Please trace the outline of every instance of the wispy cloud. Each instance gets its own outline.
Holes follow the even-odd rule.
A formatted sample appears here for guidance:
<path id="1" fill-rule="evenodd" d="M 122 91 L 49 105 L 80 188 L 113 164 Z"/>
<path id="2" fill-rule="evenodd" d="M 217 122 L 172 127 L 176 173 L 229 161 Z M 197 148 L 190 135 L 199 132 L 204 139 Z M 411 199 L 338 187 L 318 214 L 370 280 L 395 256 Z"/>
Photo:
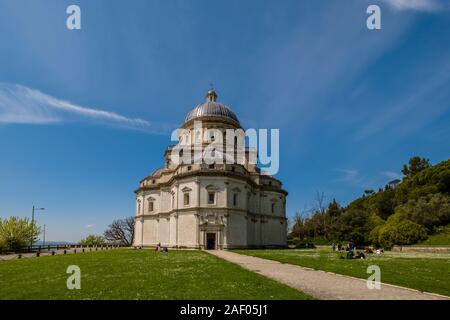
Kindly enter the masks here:
<path id="1" fill-rule="evenodd" d="M 38 90 L 17 84 L 0 83 L 0 123 L 9 124 L 47 124 L 58 123 L 68 121 L 87 121 L 153 133 L 164 133 L 168 131 L 168 125 L 154 124 L 146 120 L 138 118 L 130 118 L 116 113 L 95 108 L 85 107 L 63 100 L 48 95 Z"/>
<path id="2" fill-rule="evenodd" d="M 402 179 L 401 175 L 395 172 L 391 171 L 382 171 L 377 173 L 371 174 L 361 174 L 360 170 L 354 169 L 336 169 L 335 171 L 339 173 L 339 176 L 332 181 L 343 183 L 349 185 L 353 187 L 362 188 L 376 188 L 385 185 L 389 181 L 397 179 Z"/>
<path id="3" fill-rule="evenodd" d="M 386 177 L 391 180 L 402 179 L 402 175 L 401 175 L 398 173 L 390 171 L 383 171 L 379 173 L 381 174 L 381 175 L 385 177 Z"/>
<path id="4" fill-rule="evenodd" d="M 339 177 L 333 181 L 342 182 L 343 182 L 356 186 L 360 186 L 363 184 L 364 180 L 359 171 L 355 169 L 337 169 L 336 171 L 340 173 L 340 177 Z"/>
<path id="5" fill-rule="evenodd" d="M 405 10 L 426 11 L 431 12 L 440 10 L 444 8 L 441 2 L 437 0 L 383 0 L 383 2 L 387 3 L 397 10 Z"/>
<path id="6" fill-rule="evenodd" d="M 89 224 L 85 226 L 86 229 L 90 229 L 95 225 L 91 224 Z"/>

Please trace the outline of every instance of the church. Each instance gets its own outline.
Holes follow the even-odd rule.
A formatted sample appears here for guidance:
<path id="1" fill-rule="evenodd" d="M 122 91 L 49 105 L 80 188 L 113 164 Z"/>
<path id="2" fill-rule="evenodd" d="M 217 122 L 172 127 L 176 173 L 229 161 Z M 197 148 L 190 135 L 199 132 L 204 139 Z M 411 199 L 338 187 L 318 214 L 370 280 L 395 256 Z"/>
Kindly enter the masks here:
<path id="1" fill-rule="evenodd" d="M 179 135 L 178 144 L 168 147 L 165 152 L 165 166 L 154 171 L 140 182 L 139 188 L 135 190 L 136 204 L 134 246 L 153 247 L 157 245 L 172 248 L 220 249 L 243 248 L 287 247 L 286 192 L 282 187 L 281 182 L 272 176 L 262 173 L 257 164 L 251 161 L 252 151 L 248 148 L 244 149 L 242 161 L 219 163 L 206 163 L 195 158 L 190 161 L 173 161 L 172 152 L 182 144 L 188 144 L 192 149 L 197 148 L 204 149 L 215 137 L 209 133 L 213 130 L 226 135 L 229 129 L 243 129 L 235 113 L 228 107 L 217 101 L 217 93 L 213 90 L 209 90 L 204 103 L 198 105 L 190 111 L 181 127 L 184 133 Z M 196 126 L 201 121 L 201 129 Z M 189 144 L 194 140 L 200 143 Z"/>

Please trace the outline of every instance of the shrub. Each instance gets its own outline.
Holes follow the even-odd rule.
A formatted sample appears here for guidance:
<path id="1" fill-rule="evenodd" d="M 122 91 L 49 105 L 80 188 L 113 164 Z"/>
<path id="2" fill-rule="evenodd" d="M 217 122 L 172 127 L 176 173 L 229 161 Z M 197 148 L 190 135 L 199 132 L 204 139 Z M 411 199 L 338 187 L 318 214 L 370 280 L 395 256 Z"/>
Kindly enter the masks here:
<path id="1" fill-rule="evenodd" d="M 427 234 L 426 229 L 422 226 L 416 223 L 409 220 L 403 220 L 399 221 L 396 219 L 389 219 L 387 223 L 372 230 L 371 235 L 372 238 L 378 238 L 372 240 L 377 240 L 376 243 L 388 249 L 396 244 L 401 245 L 407 245 L 414 244 L 418 242 L 427 238 Z"/>
<path id="2" fill-rule="evenodd" d="M 103 237 L 98 235 L 88 235 L 86 238 L 81 240 L 80 243 L 82 245 L 102 245 L 106 243 Z"/>
<path id="3" fill-rule="evenodd" d="M 38 240 L 38 236 L 41 231 L 40 227 L 36 226 L 36 223 L 32 224 L 28 218 L 13 217 L 3 220 L 0 219 L 0 246 L 6 247 L 8 249 L 13 249 L 29 245 L 31 240 L 34 242 Z"/>

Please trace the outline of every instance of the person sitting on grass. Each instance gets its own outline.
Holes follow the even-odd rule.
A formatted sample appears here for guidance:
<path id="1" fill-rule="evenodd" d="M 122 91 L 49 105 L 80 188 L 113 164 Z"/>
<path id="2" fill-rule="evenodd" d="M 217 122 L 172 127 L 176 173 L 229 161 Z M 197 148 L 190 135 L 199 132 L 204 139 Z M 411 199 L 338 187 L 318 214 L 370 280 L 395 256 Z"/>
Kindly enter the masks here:
<path id="1" fill-rule="evenodd" d="M 347 259 L 353 259 L 354 255 L 354 251 L 352 250 L 347 250 L 346 260 Z"/>

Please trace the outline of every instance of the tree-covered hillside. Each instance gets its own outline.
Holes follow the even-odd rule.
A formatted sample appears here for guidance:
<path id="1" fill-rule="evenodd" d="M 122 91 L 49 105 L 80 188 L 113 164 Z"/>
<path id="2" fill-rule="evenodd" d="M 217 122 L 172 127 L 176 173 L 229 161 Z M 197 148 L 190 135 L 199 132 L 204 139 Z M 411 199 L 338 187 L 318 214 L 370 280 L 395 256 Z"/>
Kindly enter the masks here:
<path id="1" fill-rule="evenodd" d="M 404 165 L 402 172 L 404 176 L 402 180 L 393 180 L 377 191 L 365 190 L 364 195 L 351 202 L 348 206 L 343 208 L 334 200 L 325 208 L 318 206 L 307 219 L 297 214 L 291 236 L 302 239 L 307 238 L 325 238 L 330 241 L 353 241 L 359 245 L 368 244 L 389 248 L 395 244 L 412 244 L 425 239 L 431 234 L 435 233 L 438 227 L 450 224 L 450 159 L 431 167 L 429 160 L 418 157 L 410 158 L 409 165 Z"/>

